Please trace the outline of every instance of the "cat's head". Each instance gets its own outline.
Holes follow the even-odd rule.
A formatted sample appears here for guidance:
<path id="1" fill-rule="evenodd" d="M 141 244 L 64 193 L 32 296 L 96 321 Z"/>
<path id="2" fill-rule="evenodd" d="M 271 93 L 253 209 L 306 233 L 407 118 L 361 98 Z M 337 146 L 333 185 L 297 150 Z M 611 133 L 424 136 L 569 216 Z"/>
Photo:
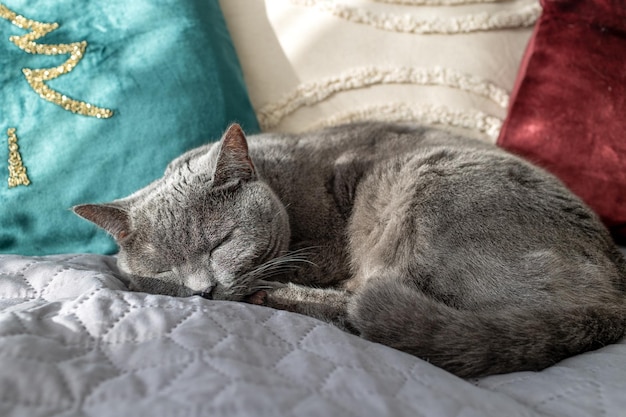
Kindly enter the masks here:
<path id="1" fill-rule="evenodd" d="M 120 270 L 131 280 L 131 289 L 152 293 L 180 296 L 201 295 L 208 298 L 239 300 L 255 290 L 253 282 L 258 277 L 258 268 L 287 250 L 290 233 L 286 210 L 269 186 L 259 178 L 249 155 L 247 141 L 239 125 L 233 125 L 226 131 L 219 145 L 206 152 L 196 153 L 190 152 L 171 163 L 164 177 L 126 198 L 105 204 L 87 204 L 74 207 L 75 213 L 101 227 L 115 238 L 119 246 L 118 263 Z"/>

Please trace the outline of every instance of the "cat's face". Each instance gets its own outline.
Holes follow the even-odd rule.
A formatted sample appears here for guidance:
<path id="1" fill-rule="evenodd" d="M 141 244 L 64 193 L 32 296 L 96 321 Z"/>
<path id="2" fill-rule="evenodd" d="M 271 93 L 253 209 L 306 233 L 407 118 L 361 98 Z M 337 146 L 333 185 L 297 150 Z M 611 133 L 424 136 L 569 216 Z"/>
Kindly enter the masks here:
<path id="1" fill-rule="evenodd" d="M 226 132 L 216 156 L 207 155 L 201 163 L 180 159 L 171 165 L 163 178 L 127 198 L 103 205 L 82 205 L 74 208 L 76 213 L 103 228 L 116 238 L 119 246 L 118 263 L 120 269 L 130 280 L 132 289 L 145 292 L 178 296 L 202 295 L 208 298 L 238 300 L 259 289 L 258 279 L 262 277 L 263 266 L 286 250 L 289 242 L 289 225 L 285 209 L 273 192 L 264 182 L 258 179 L 253 164 L 248 155 L 247 143 L 241 129 L 235 125 Z"/>

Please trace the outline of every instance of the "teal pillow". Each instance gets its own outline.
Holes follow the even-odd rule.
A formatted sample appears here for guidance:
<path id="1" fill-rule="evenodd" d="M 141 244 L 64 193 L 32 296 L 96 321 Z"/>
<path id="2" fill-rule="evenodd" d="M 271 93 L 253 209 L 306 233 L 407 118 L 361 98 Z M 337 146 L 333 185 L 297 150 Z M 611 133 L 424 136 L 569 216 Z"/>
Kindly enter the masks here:
<path id="1" fill-rule="evenodd" d="M 0 253 L 18 253 L 26 255 L 79 252 L 112 253 L 116 248 L 111 238 L 72 213 L 68 208 L 79 203 L 109 201 L 127 195 L 160 176 L 171 159 L 191 148 L 218 138 L 229 123 L 238 122 L 251 134 L 259 129 L 248 97 L 241 71 L 217 0 L 3 0 L 0 8 Z"/>

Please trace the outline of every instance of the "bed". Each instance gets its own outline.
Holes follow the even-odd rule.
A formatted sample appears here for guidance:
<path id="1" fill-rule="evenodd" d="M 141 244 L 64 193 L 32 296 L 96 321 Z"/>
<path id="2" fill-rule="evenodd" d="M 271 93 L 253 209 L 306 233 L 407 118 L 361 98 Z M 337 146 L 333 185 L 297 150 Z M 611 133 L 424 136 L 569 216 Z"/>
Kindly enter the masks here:
<path id="1" fill-rule="evenodd" d="M 410 355 L 352 336 L 316 319 L 248 304 L 212 301 L 196 297 L 183 299 L 129 292 L 116 269 L 114 257 L 81 254 L 42 257 L 4 256 L 0 265 L 0 367 L 1 416 L 203 416 L 526 416 L 622 416 L 626 411 L 626 341 L 568 359 L 539 373 L 525 372 L 493 376 L 477 380 L 463 380 Z"/>
<path id="2" fill-rule="evenodd" d="M 521 372 L 465 381 L 415 357 L 356 337 L 313 318 L 250 304 L 130 292 L 116 266 L 115 247 L 109 237 L 77 219 L 66 209 L 74 204 L 117 198 L 158 176 L 169 159 L 184 150 L 217 137 L 227 122 L 240 121 L 248 131 L 299 131 L 325 125 L 370 118 L 431 123 L 467 133 L 508 148 L 554 170 L 597 211 L 618 240 L 624 243 L 624 182 L 619 173 L 626 158 L 621 142 L 623 119 L 606 115 L 606 123 L 580 118 L 573 111 L 590 111 L 595 92 L 587 90 L 585 104 L 553 106 L 547 97 L 541 112 L 527 109 L 544 104 L 532 101 L 559 71 L 541 72 L 556 38 L 543 42 L 554 24 L 590 31 L 589 40 L 600 35 L 607 55 L 594 55 L 595 62 L 626 54 L 624 11 L 619 1 L 577 1 L 345 0 L 197 0 L 183 6 L 172 0 L 155 4 L 142 0 L 127 5 L 122 1 L 64 2 L 6 0 L 0 6 L 3 93 L 12 91 L 0 105 L 1 129 L 17 128 L 9 137 L 9 172 L 14 185 L 0 190 L 0 406 L 1 416 L 328 416 L 557 417 L 626 416 L 626 340 L 564 360 L 540 372 Z M 55 27 L 36 24 L 53 20 L 61 13 L 60 26 L 70 28 L 47 43 L 69 44 L 68 38 L 89 42 L 87 49 L 66 49 L 79 62 L 49 87 L 74 96 L 42 98 L 26 73 L 13 77 L 7 66 L 22 58 L 23 53 L 55 56 L 46 46 L 30 49 L 14 37 L 9 44 L 4 38 L 39 29 L 50 37 Z M 572 172 L 571 156 L 555 159 L 543 146 L 523 140 L 530 126 L 535 134 L 561 144 L 563 125 L 545 122 L 567 114 L 585 141 L 569 139 L 567 151 L 592 157 L 594 170 Z M 600 78 L 614 87 L 597 93 L 609 113 L 624 114 L 626 74 L 608 65 Z M 59 158 L 50 164 L 37 141 L 43 131 Z M 592 137 L 603 141 L 602 152 L 583 151 Z M 153 140 L 160 134 L 178 138 L 173 145 Z M 143 123 L 136 124 L 143 105 L 150 105 Z M 115 137 L 130 131 L 131 140 L 115 143 Z M 571 76 L 585 77 L 585 67 L 577 66 Z M 586 16 L 578 28 L 575 17 Z M 94 136 L 107 146 L 94 145 Z M 600 19 L 591 26 L 586 19 Z"/>

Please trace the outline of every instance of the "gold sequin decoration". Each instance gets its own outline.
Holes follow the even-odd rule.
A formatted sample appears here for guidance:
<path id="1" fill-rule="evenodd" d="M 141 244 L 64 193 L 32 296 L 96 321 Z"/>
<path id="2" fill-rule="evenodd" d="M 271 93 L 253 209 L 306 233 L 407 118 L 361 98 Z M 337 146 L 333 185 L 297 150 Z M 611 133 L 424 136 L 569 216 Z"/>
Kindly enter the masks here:
<path id="1" fill-rule="evenodd" d="M 7 132 L 8 137 L 9 157 L 8 161 L 9 163 L 8 167 L 9 173 L 8 183 L 9 187 L 15 187 L 21 185 L 28 186 L 30 182 L 26 172 L 26 168 L 23 164 L 17 142 L 18 138 L 17 137 L 15 128 L 9 128 Z"/>
<path id="2" fill-rule="evenodd" d="M 44 83 L 62 75 L 71 72 L 84 56 L 87 45 L 86 41 L 77 42 L 66 44 L 39 44 L 35 41 L 60 27 L 58 23 L 44 23 L 31 20 L 15 13 L 0 3 L 0 17 L 20 28 L 31 32 L 20 36 L 12 36 L 8 39 L 25 52 L 32 54 L 55 55 L 69 54 L 70 56 L 64 63 L 56 67 L 39 69 L 24 68 L 22 71 L 31 88 L 42 98 L 74 113 L 97 118 L 109 118 L 114 115 L 112 110 L 100 107 L 81 101 L 73 99 L 49 87 Z"/>

